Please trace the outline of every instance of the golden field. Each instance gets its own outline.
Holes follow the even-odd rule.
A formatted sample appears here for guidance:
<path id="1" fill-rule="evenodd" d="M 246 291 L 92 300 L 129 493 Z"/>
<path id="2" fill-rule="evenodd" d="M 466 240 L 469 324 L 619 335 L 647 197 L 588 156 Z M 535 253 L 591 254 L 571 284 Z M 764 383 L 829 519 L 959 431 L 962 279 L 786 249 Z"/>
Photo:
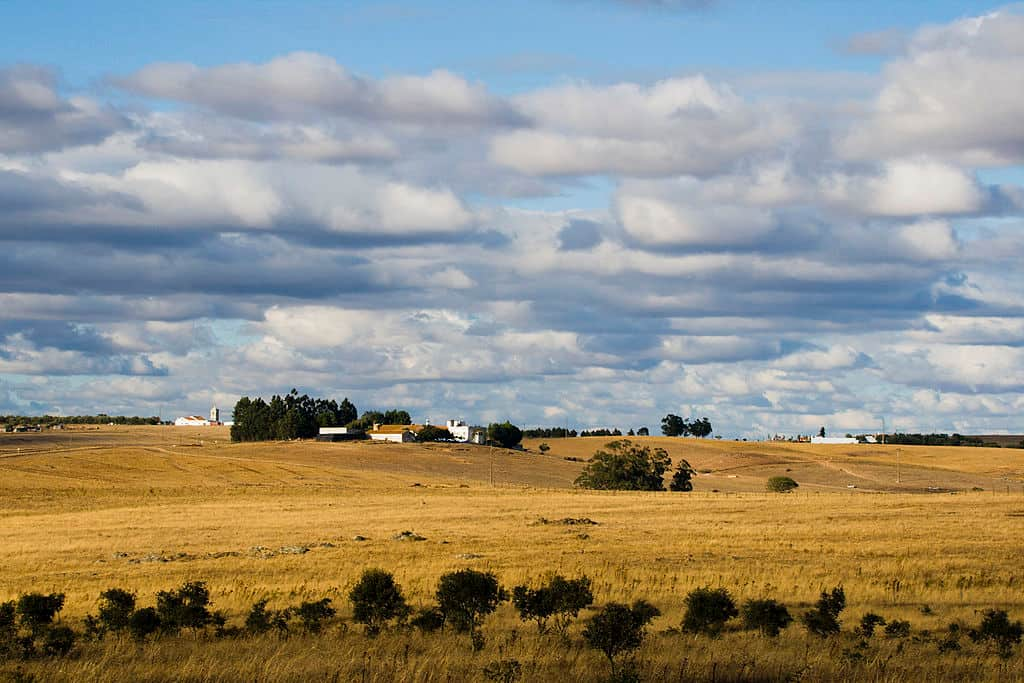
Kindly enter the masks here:
<path id="1" fill-rule="evenodd" d="M 927 639 L 888 641 L 879 637 L 860 659 L 850 654 L 852 635 L 822 643 L 795 624 L 775 640 L 735 631 L 715 641 L 666 631 L 679 625 L 686 591 L 699 586 L 726 587 L 737 600 L 769 596 L 785 602 L 796 617 L 822 590 L 842 583 L 848 595 L 843 627 L 848 632 L 867 610 L 912 622 L 914 633 L 942 631 L 954 619 L 976 624 L 982 608 L 999 607 L 1024 618 L 1024 450 L 901 447 L 899 485 L 895 480 L 896 447 L 755 443 L 649 437 L 635 440 L 666 448 L 674 459 L 685 458 L 700 472 L 693 493 L 584 492 L 570 488 L 585 459 L 610 438 L 550 440 L 546 456 L 532 440 L 524 453 L 474 446 L 307 442 L 230 444 L 225 428 L 104 427 L 32 434 L 0 434 L 0 602 L 29 591 L 66 593 L 63 621 L 77 626 L 103 590 L 114 586 L 136 590 L 141 605 L 153 604 L 155 592 L 192 580 L 207 581 L 215 604 L 237 625 L 255 600 L 268 596 L 272 607 L 330 596 L 343 620 L 351 615 L 346 593 L 364 568 L 381 567 L 393 572 L 414 606 L 428 603 L 440 574 L 464 566 L 495 571 L 506 587 L 540 578 L 549 571 L 593 577 L 596 602 L 647 599 L 663 611 L 638 657 L 649 680 L 1022 680 L 1024 655 L 1004 661 L 974 646 L 942 656 Z M 486 621 L 487 648 L 474 655 L 465 636 L 392 633 L 370 641 L 356 628 L 334 627 L 325 635 L 214 641 L 184 636 L 138 646 L 130 642 L 82 643 L 72 659 L 28 662 L 23 669 L 40 680 L 254 680 L 483 681 L 482 668 L 488 661 L 513 657 L 523 664 L 524 680 L 598 680 L 608 672 L 602 656 L 581 646 L 577 626 L 572 647 L 539 635 L 506 604 Z M 802 484 L 796 493 L 765 494 L 765 480 L 784 473 Z M 423 535 L 422 543 L 391 540 L 404 529 Z M 597 525 L 550 524 L 567 517 L 592 519 Z"/>

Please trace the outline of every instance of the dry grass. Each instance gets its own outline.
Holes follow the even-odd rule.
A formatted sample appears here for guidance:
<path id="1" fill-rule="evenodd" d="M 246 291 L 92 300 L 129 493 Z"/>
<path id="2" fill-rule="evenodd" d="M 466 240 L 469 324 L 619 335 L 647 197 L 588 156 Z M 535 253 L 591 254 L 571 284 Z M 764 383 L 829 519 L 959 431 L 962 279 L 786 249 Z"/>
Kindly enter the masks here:
<path id="1" fill-rule="evenodd" d="M 99 591 L 115 586 L 138 590 L 141 604 L 187 580 L 206 580 L 215 604 L 239 623 L 252 601 L 269 596 L 272 606 L 327 596 L 348 616 L 347 592 L 362 570 L 376 565 L 393 571 L 413 603 L 427 603 L 441 572 L 468 566 L 496 571 L 506 586 L 538 578 L 546 571 L 591 575 L 598 603 L 646 598 L 663 610 L 654 632 L 679 625 L 685 592 L 700 585 L 725 586 L 738 598 L 776 597 L 798 612 L 822 590 L 842 582 L 848 595 L 847 628 L 867 610 L 911 621 L 915 629 L 939 630 L 956 618 L 976 623 L 980 608 L 998 606 L 1024 617 L 1020 547 L 1024 508 L 1020 480 L 1024 450 L 902 448 L 904 486 L 911 491 L 933 485 L 986 490 L 959 494 L 865 493 L 892 486 L 894 447 L 831 447 L 649 439 L 704 470 L 692 494 L 579 492 L 566 488 L 583 465 L 562 458 L 588 456 L 607 439 L 550 440 L 550 455 L 495 453 L 477 447 L 302 443 L 233 445 L 217 429 L 119 428 L 49 435 L 20 435 L 20 446 L 0 438 L 0 601 L 31 590 L 66 592 L 64 619 L 74 623 L 94 608 Z M 27 665 L 42 680 L 481 680 L 480 668 L 489 660 L 511 656 L 523 662 L 526 680 L 591 680 L 606 671 L 598 654 L 535 636 L 506 604 L 487 621 L 488 648 L 474 657 L 465 638 L 393 634 L 370 642 L 355 630 L 321 637 L 208 642 L 186 637 L 138 647 L 127 643 L 86 644 L 75 659 Z M 934 643 L 879 641 L 862 661 L 849 661 L 844 640 L 823 646 L 794 626 L 776 642 L 735 632 L 718 641 L 669 634 L 655 635 L 640 652 L 651 679 L 786 677 L 799 674 L 810 680 L 1019 680 L 1020 654 L 1008 663 L 976 652 L 938 656 Z M 802 484 L 797 494 L 763 494 L 764 479 L 788 471 Z M 537 523 L 540 518 L 589 517 L 600 524 L 587 527 Z M 395 542 L 391 536 L 408 528 L 428 538 L 422 542 Z M 304 555 L 276 552 L 292 545 L 310 548 Z M 860 476 L 857 490 L 845 488 L 852 476 Z"/>

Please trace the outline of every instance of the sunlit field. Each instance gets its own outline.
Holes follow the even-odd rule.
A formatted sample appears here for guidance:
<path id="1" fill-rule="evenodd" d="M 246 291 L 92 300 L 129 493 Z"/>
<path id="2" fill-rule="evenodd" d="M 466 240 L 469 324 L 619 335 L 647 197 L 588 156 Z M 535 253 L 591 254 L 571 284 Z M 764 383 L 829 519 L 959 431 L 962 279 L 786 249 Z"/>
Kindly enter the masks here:
<path id="1" fill-rule="evenodd" d="M 397 631 L 370 640 L 350 620 L 348 592 L 364 568 L 380 567 L 393 572 L 413 605 L 429 604 L 441 573 L 467 567 L 494 571 L 506 587 L 540 580 L 547 571 L 592 577 L 596 604 L 645 598 L 662 610 L 638 655 L 642 674 L 649 680 L 923 680 L 1020 680 L 1024 665 L 1019 649 L 1008 661 L 966 642 L 962 652 L 939 654 L 933 638 L 951 622 L 977 623 L 981 609 L 998 607 L 1024 618 L 1024 450 L 902 447 L 896 483 L 896 446 L 817 446 L 644 438 L 637 441 L 668 448 L 674 459 L 685 458 L 699 471 L 692 493 L 604 493 L 570 488 L 583 463 L 607 438 L 550 440 L 544 456 L 532 440 L 524 453 L 464 445 L 321 444 L 312 442 L 230 444 L 224 429 L 104 428 L 37 434 L 0 435 L 0 602 L 30 591 L 66 593 L 61 620 L 77 628 L 105 588 L 137 590 L 140 604 L 153 604 L 155 592 L 197 580 L 208 582 L 214 606 L 240 626 L 252 602 L 269 597 L 271 605 L 330 597 L 339 615 L 324 635 L 216 640 L 187 635 L 138 645 L 126 639 L 79 643 L 70 659 L 32 661 L 19 666 L 38 680 L 368 680 L 485 680 L 481 671 L 490 660 L 517 659 L 525 680 L 595 680 L 607 674 L 607 661 L 584 646 L 574 625 L 570 644 L 537 633 L 506 603 L 485 621 L 486 648 L 474 654 L 466 636 Z M 730 630 L 717 640 L 677 633 L 686 592 L 699 586 L 726 587 L 737 600 L 768 597 L 783 601 L 795 617 L 836 584 L 847 591 L 843 636 L 821 642 L 795 623 L 776 640 Z M 866 611 L 912 622 L 910 639 L 874 639 L 867 650 L 854 649 L 853 626 Z M 766 478 L 780 473 L 795 478 L 801 487 L 789 495 L 764 492 Z M 425 538 L 422 542 L 392 539 L 406 529 Z M 586 518 L 595 524 L 564 524 L 564 518 Z"/>

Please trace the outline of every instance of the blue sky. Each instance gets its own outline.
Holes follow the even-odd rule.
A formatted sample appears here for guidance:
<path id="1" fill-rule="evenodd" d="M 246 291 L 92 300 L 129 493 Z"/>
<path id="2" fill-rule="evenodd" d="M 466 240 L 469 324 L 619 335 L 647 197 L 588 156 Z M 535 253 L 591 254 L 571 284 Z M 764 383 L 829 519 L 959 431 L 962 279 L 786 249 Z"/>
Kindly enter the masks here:
<path id="1" fill-rule="evenodd" d="M 874 429 L 882 416 L 902 429 L 972 432 L 1020 431 L 1024 366 L 1023 253 L 1024 18 L 1020 7 L 968 2 L 759 2 L 643 0 L 536 0 L 520 3 L 0 2 L 0 320 L 0 412 L 193 413 L 293 387 L 319 395 L 352 397 L 361 408 L 403 406 L 421 420 L 513 418 L 527 425 L 652 426 L 667 412 L 708 415 L 725 436 Z"/>

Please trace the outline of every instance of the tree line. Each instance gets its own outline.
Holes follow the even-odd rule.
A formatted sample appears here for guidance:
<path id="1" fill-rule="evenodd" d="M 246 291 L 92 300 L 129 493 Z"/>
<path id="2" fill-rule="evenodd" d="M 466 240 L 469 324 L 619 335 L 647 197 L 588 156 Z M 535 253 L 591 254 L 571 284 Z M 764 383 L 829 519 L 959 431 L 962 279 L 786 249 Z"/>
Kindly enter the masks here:
<path id="1" fill-rule="evenodd" d="M 368 430 L 376 423 L 387 424 L 411 424 L 412 419 L 406 410 L 368 411 L 359 416 L 356 406 L 346 397 L 340 403 L 332 399 L 314 398 L 305 394 L 299 395 L 295 388 L 283 396 L 273 395 L 268 403 L 261 396 L 254 399 L 244 396 L 235 404 L 233 415 L 234 423 L 231 428 L 231 441 L 244 441 L 284 440 L 316 437 L 321 427 L 346 427 Z"/>
<path id="2" fill-rule="evenodd" d="M 143 417 L 139 416 L 112 416 L 100 413 L 95 415 L 60 416 L 48 415 L 38 416 L 6 415 L 0 416 L 0 423 L 11 424 L 37 424 L 41 425 L 66 424 L 101 424 L 134 425 L 161 425 L 161 419 L 156 416 Z"/>

